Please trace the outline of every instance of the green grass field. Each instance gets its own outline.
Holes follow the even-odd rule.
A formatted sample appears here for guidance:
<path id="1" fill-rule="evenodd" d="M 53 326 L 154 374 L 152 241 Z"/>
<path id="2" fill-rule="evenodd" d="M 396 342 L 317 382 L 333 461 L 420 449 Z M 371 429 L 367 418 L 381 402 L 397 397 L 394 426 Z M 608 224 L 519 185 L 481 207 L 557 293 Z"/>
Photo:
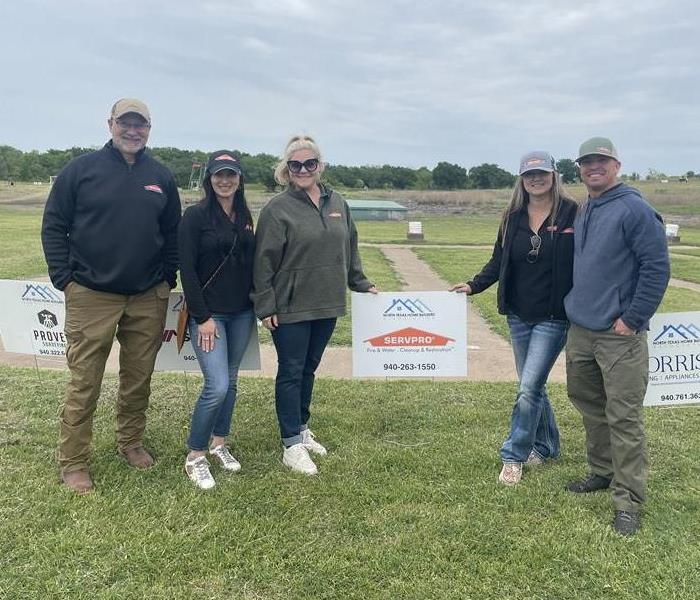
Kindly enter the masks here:
<path id="1" fill-rule="evenodd" d="M 492 245 L 498 230 L 499 219 L 492 217 L 473 216 L 469 217 L 427 217 L 416 219 L 422 221 L 425 240 L 424 244 Z M 408 221 L 357 221 L 359 238 L 362 243 L 397 243 L 401 244 L 412 243 L 407 240 Z"/>
<path id="2" fill-rule="evenodd" d="M 93 470 L 97 491 L 89 497 L 77 497 L 55 483 L 56 415 L 67 373 L 0 367 L 0 461 L 3 473 L 0 483 L 0 598 L 238 599 L 307 598 L 332 599 L 541 599 L 690 600 L 700 596 L 697 566 L 700 562 L 699 414 L 693 409 L 646 409 L 651 471 L 644 529 L 632 541 L 621 538 L 611 531 L 612 506 L 607 492 L 579 497 L 563 490 L 566 482 L 585 473 L 583 429 L 559 384 L 550 389 L 562 436 L 562 458 L 554 464 L 527 473 L 517 489 L 497 484 L 500 460 L 497 452 L 508 429 L 514 384 L 338 381 L 320 380 L 317 384 L 313 426 L 330 455 L 319 460 L 319 477 L 293 476 L 281 465 L 271 380 L 242 378 L 232 437 L 234 453 L 243 463 L 242 473 L 226 477 L 216 469 L 217 487 L 207 494 L 196 489 L 183 474 L 184 446 L 190 410 L 198 391 L 198 377 L 155 374 L 146 443 L 157 455 L 157 467 L 145 473 L 130 469 L 115 454 L 113 427 L 116 379 L 108 375 L 95 422 Z"/>
<path id="3" fill-rule="evenodd" d="M 0 207 L 0 259 L 0 278 L 7 279 L 13 279 L 30 277 L 47 273 L 47 268 L 42 251 L 40 235 L 42 211 L 38 209 L 17 209 Z"/>
<path id="4" fill-rule="evenodd" d="M 201 383 L 200 377 L 155 373 L 146 444 L 157 456 L 157 467 L 144 473 L 130 469 L 116 455 L 113 429 L 117 379 L 108 374 L 96 415 L 92 469 L 98 491 L 88 497 L 76 497 L 55 482 L 56 417 L 66 383 L 67 372 L 0 367 L 0 600 L 29 598 L 168 599 L 376 599 L 565 600 L 692 600 L 699 598 L 700 512 L 700 415 L 696 408 L 646 409 L 651 472 L 644 527 L 633 540 L 622 539 L 611 531 L 612 508 L 609 493 L 577 497 L 563 490 L 566 482 L 586 472 L 583 429 L 560 384 L 549 387 L 562 435 L 562 458 L 550 466 L 526 473 L 522 483 L 512 490 L 497 483 L 500 446 L 507 432 L 516 384 L 413 381 L 344 381 L 319 379 L 315 393 L 313 428 L 331 453 L 319 461 L 319 477 L 294 476 L 283 466 L 274 409 L 274 381 L 241 377 L 232 437 L 234 453 L 243 463 L 243 472 L 229 477 L 214 469 L 218 487 L 206 494 L 196 489 L 182 472 L 189 417 Z M 26 278 L 46 273 L 39 240 L 41 210 L 0 208 L 0 278 Z M 492 244 L 497 218 L 425 219 L 427 243 Z M 469 279 L 490 258 L 488 249 L 416 248 L 416 252 L 450 283 Z M 378 248 L 361 248 L 365 271 L 386 292 L 401 284 Z M 404 241 L 406 224 L 361 223 L 361 241 Z M 690 290 L 670 288 L 661 311 L 700 310 L 700 294 Z M 495 287 L 471 299 L 497 332 L 508 335 L 504 319 L 496 312 Z M 349 344 L 350 318 L 340 319 L 333 343 Z M 674 257 L 675 271 L 692 269 L 692 258 Z"/>
<path id="5" fill-rule="evenodd" d="M 673 254 L 692 256 L 700 257 L 700 248 L 689 248 L 685 247 L 683 248 L 679 248 L 671 246 L 669 251 Z"/>
<path id="6" fill-rule="evenodd" d="M 418 243 L 407 240 L 408 225 L 406 221 L 361 221 L 357 223 L 360 241 L 364 243 L 381 243 L 441 245 L 483 245 L 492 246 L 497 234 L 499 223 L 498 217 L 492 216 L 452 216 L 448 217 L 411 217 L 411 220 L 420 220 L 423 224 L 424 240 Z M 681 240 L 684 245 L 700 246 L 700 227 L 684 226 L 681 232 Z"/>
<path id="7" fill-rule="evenodd" d="M 685 257 L 678 255 L 672 255 L 671 260 L 671 267 L 672 277 L 696 283 L 700 283 L 700 259 L 689 257 Z"/>

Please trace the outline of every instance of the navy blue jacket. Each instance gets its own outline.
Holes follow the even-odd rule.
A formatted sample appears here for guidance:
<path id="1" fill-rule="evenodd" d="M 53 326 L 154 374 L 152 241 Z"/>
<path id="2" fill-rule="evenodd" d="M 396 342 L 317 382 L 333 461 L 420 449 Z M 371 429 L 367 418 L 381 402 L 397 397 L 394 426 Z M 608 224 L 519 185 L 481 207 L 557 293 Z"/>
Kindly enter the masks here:
<path id="1" fill-rule="evenodd" d="M 638 190 L 623 184 L 618 184 L 597 198 L 590 198 L 582 208 L 575 222 L 575 245 L 573 287 L 565 299 L 566 312 L 571 322 L 591 330 L 600 331 L 609 329 L 618 317 L 630 328 L 636 331 L 648 330 L 648 323 L 663 298 L 670 276 L 669 256 L 662 218 L 644 199 Z"/>
<path id="2" fill-rule="evenodd" d="M 165 280 L 174 288 L 176 281 L 177 261 L 177 230 L 181 214 L 180 198 L 173 175 L 166 167 L 141 150 L 133 165 L 128 164 L 110 140 L 102 149 L 75 158 L 62 170 L 54 183 L 45 208 L 42 227 L 42 242 L 51 280 L 57 289 L 63 290 L 71 280 L 94 290 L 127 295 L 140 293 Z"/>

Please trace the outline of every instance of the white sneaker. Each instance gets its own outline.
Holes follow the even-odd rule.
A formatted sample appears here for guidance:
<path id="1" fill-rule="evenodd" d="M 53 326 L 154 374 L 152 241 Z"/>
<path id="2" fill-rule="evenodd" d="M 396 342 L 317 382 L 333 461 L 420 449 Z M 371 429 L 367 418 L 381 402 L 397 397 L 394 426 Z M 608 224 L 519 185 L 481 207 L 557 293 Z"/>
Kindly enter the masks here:
<path id="1" fill-rule="evenodd" d="M 318 471 L 316 466 L 310 457 L 307 449 L 301 442 L 288 448 L 285 448 L 283 454 L 283 464 L 295 471 L 310 475 L 315 475 Z"/>
<path id="2" fill-rule="evenodd" d="M 522 477 L 522 463 L 512 462 L 504 463 L 498 480 L 505 485 L 509 486 L 513 486 L 519 483 Z"/>
<path id="3" fill-rule="evenodd" d="M 241 470 L 241 465 L 237 459 L 232 456 L 229 448 L 225 445 L 222 444 L 209 450 L 209 454 L 216 457 L 220 462 L 222 467 L 227 471 L 236 472 Z"/>
<path id="4" fill-rule="evenodd" d="M 326 456 L 327 452 L 326 448 L 315 440 L 315 437 L 313 433 L 310 429 L 306 429 L 301 432 L 302 438 L 302 443 L 307 450 L 322 456 Z"/>
<path id="5" fill-rule="evenodd" d="M 188 476 L 199 488 L 205 490 L 213 488 L 215 485 L 215 481 L 209 470 L 209 463 L 204 456 L 200 456 L 191 461 L 186 459 L 185 469 Z"/>
<path id="6" fill-rule="evenodd" d="M 533 450 L 532 450 L 524 464 L 526 466 L 532 467 L 536 467 L 544 465 L 545 461 Z"/>

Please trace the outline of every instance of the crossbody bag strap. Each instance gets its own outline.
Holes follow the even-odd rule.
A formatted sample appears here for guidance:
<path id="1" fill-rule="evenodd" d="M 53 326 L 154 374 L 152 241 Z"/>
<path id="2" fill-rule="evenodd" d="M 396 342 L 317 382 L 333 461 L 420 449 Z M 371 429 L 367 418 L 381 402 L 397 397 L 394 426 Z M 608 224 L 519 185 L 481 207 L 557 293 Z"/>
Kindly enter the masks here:
<path id="1" fill-rule="evenodd" d="M 202 287 L 203 292 L 206 288 L 213 280 L 218 274 L 233 252 L 238 243 L 238 237 L 236 237 L 230 249 L 225 257 L 218 266 L 212 275 L 208 279 Z"/>

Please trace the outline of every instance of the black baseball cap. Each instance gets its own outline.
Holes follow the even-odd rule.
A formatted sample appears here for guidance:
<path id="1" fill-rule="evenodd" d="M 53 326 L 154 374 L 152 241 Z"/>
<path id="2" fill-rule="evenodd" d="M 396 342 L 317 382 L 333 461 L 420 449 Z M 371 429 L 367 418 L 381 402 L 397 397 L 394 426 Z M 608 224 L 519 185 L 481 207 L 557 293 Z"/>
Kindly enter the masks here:
<path id="1" fill-rule="evenodd" d="M 226 150 L 220 150 L 211 154 L 208 160 L 206 169 L 209 174 L 212 175 L 220 171 L 227 169 L 231 170 L 240 175 L 242 172 L 239 160 L 234 154 L 233 152 Z"/>

